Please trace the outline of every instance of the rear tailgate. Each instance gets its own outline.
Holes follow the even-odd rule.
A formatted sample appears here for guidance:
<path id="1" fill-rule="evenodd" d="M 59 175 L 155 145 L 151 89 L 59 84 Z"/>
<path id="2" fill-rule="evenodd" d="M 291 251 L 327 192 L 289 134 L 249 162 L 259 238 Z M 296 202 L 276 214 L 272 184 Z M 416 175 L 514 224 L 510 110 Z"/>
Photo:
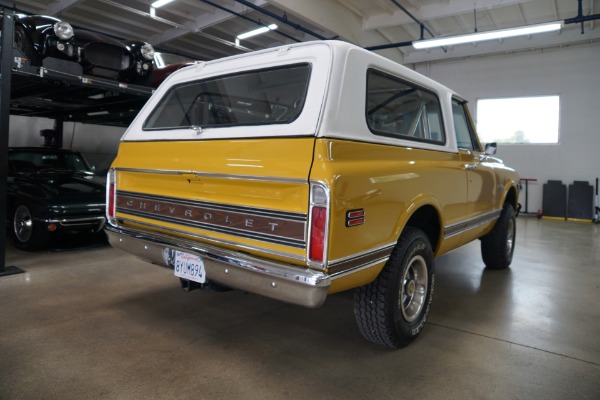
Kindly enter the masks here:
<path id="1" fill-rule="evenodd" d="M 231 249 L 241 249 L 255 255 L 269 254 L 280 260 L 301 263 L 305 256 L 307 211 L 309 202 L 308 178 L 315 138 L 265 139 L 221 141 L 123 143 L 113 166 L 116 171 L 116 209 L 117 225 L 124 227 L 135 227 L 158 232 L 168 232 L 179 237 L 220 244 Z"/>

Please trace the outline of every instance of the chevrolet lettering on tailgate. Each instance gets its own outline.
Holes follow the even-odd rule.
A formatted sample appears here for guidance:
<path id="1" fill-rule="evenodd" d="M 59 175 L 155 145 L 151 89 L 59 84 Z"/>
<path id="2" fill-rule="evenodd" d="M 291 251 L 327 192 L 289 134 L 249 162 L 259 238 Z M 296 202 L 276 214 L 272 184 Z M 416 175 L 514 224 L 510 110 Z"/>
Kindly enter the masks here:
<path id="1" fill-rule="evenodd" d="M 514 250 L 518 204 L 518 175 L 495 157 L 495 144 L 480 145 L 465 101 L 453 91 L 409 69 L 370 52 L 344 42 L 324 41 L 301 43 L 208 62 L 199 62 L 175 72 L 160 86 L 123 136 L 116 158 L 107 176 L 107 232 L 112 245 L 150 262 L 172 268 L 184 288 L 239 289 L 307 307 L 321 307 L 329 294 L 354 289 L 354 311 L 359 330 L 367 340 L 392 348 L 403 347 L 419 335 L 429 314 L 435 282 L 435 257 L 480 238 L 484 265 L 499 270 L 510 266 Z"/>

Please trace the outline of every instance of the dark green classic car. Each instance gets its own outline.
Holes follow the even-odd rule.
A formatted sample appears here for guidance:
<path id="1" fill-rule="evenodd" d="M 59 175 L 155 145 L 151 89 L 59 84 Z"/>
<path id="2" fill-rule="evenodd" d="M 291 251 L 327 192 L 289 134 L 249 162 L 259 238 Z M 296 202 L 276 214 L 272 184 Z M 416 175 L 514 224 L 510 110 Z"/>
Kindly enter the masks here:
<path id="1" fill-rule="evenodd" d="M 43 148 L 9 148 L 8 165 L 8 200 L 7 219 L 10 224 L 10 232 L 16 247 L 25 250 L 36 250 L 47 246 L 50 238 L 58 233 L 92 233 L 101 231 L 105 222 L 105 181 L 96 176 L 93 169 L 80 153 L 71 150 Z"/>

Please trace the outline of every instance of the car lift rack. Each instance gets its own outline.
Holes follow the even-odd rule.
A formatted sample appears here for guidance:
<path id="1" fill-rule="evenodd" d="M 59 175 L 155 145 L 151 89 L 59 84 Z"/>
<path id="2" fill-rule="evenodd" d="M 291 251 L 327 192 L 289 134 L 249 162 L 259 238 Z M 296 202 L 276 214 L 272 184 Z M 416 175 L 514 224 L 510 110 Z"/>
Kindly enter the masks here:
<path id="1" fill-rule="evenodd" d="M 10 126 L 10 115 L 50 118 L 56 120 L 57 130 L 62 130 L 63 122 L 72 122 L 127 127 L 152 94 L 153 88 L 144 86 L 127 84 L 108 79 L 82 75 L 82 67 L 77 63 L 54 59 L 45 59 L 42 67 L 30 65 L 29 60 L 19 49 L 13 48 L 14 19 L 12 13 L 5 9 L 1 16 L 3 23 L 0 48 L 0 225 L 6 226 L 7 209 L 8 141 Z M 5 253 L 6 229 L 0 229 L 0 277 L 24 272 L 15 266 L 5 266 Z M 62 131 L 57 134 L 62 142 Z M 12 51 L 1 51 L 8 48 Z"/>

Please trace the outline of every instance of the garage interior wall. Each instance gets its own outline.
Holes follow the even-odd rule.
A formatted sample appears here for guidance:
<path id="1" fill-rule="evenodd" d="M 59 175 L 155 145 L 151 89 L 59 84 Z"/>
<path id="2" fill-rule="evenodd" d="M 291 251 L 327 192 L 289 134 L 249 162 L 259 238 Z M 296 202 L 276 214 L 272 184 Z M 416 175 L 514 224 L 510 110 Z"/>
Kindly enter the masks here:
<path id="1" fill-rule="evenodd" d="M 419 64 L 412 66 L 419 72 L 455 90 L 468 101 L 474 120 L 477 114 L 476 105 L 478 99 L 548 95 L 560 95 L 559 143 L 551 145 L 529 144 L 499 144 L 497 155 L 509 165 L 517 170 L 522 178 L 538 178 L 538 183 L 529 183 L 529 213 L 542 208 L 542 196 L 543 184 L 550 180 L 562 180 L 567 186 L 575 180 L 587 181 L 594 186 L 596 177 L 600 177 L 600 112 L 599 108 L 600 80 L 598 69 L 600 62 L 600 43 L 590 43 L 581 45 L 465 59 Z M 520 200 L 524 208 L 524 192 Z"/>

